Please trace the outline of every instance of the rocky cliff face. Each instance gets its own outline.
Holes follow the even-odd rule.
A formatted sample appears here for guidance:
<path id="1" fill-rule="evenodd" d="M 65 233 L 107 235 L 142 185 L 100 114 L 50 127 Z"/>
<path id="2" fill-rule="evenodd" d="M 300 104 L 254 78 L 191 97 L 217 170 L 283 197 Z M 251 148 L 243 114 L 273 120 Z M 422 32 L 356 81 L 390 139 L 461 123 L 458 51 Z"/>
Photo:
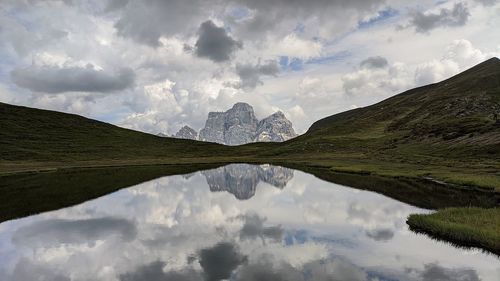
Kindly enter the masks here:
<path id="1" fill-rule="evenodd" d="M 262 120 L 258 123 L 257 130 L 253 141 L 260 142 L 282 142 L 297 136 L 292 126 L 292 123 L 285 116 L 281 111 L 279 111 Z"/>
<path id="2" fill-rule="evenodd" d="M 258 122 L 257 118 L 255 117 L 253 108 L 249 105 L 245 103 L 236 103 L 232 108 L 225 112 L 224 137 L 224 144 L 231 145 L 239 145 L 247 143 L 253 142 Z"/>
<path id="3" fill-rule="evenodd" d="M 186 139 L 197 140 L 198 138 L 198 134 L 195 130 L 188 126 L 184 126 L 173 136 L 176 138 Z"/>
<path id="4" fill-rule="evenodd" d="M 210 112 L 206 121 L 205 126 L 200 132 L 199 136 L 199 140 L 220 143 L 224 144 L 225 142 L 224 138 L 225 118 L 225 112 Z"/>
<path id="5" fill-rule="evenodd" d="M 258 121 L 251 106 L 245 103 L 236 103 L 232 108 L 225 112 L 210 112 L 204 128 L 200 131 L 199 140 L 219 143 L 229 145 L 238 145 L 253 142 L 281 142 L 297 136 L 290 121 L 285 116 L 282 112 L 277 112 L 262 120 Z"/>

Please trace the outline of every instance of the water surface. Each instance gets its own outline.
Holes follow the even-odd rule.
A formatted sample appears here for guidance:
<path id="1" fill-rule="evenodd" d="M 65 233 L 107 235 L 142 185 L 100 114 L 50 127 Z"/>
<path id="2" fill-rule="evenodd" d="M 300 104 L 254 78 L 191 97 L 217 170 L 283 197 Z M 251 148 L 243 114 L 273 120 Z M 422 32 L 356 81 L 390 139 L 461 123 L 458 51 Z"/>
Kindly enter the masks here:
<path id="1" fill-rule="evenodd" d="M 477 250 L 463 249 L 410 232 L 405 222 L 408 214 L 430 212 L 369 191 L 363 191 L 323 181 L 303 172 L 267 165 L 256 166 L 243 164 L 233 164 L 226 167 L 179 176 L 168 176 L 133 186 L 79 205 L 0 224 L 0 280 L 240 280 L 473 280 L 500 281 L 500 259 Z"/>

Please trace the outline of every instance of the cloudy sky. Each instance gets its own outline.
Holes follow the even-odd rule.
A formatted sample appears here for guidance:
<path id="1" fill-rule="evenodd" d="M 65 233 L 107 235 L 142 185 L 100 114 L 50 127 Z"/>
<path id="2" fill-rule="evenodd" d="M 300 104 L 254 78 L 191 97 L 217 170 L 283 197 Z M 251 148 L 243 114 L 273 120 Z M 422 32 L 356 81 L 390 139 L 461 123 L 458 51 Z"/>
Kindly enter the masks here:
<path id="1" fill-rule="evenodd" d="M 149 0 L 65 0 L 0 0 L 0 102 L 68 112 L 151 133 L 174 133 L 185 123 L 198 130 L 203 127 L 208 111 L 223 111 L 240 101 L 249 102 L 254 108 L 259 119 L 279 110 L 283 111 L 301 134 L 317 119 L 353 108 L 366 106 L 413 87 L 442 80 L 486 59 L 500 54 L 500 0 L 417 1 L 387 0 Z"/>

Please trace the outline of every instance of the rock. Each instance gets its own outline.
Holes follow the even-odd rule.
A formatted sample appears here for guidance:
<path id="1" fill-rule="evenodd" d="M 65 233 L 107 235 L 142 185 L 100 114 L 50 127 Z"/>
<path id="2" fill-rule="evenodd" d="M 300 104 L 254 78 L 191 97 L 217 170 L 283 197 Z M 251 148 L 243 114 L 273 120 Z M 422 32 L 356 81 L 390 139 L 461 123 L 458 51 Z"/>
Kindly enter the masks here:
<path id="1" fill-rule="evenodd" d="M 195 130 L 190 127 L 186 125 L 187 126 L 184 126 L 176 133 L 174 137 L 176 138 L 185 139 L 197 140 L 198 138 L 198 134 Z"/>
<path id="2" fill-rule="evenodd" d="M 162 133 L 159 133 L 155 136 L 164 137 L 170 137 L 166 134 Z"/>
<path id="3" fill-rule="evenodd" d="M 210 112 L 206 121 L 205 126 L 200 132 L 199 136 L 199 140 L 224 144 L 225 142 L 224 138 L 225 122 L 225 112 Z"/>
<path id="4" fill-rule="evenodd" d="M 255 116 L 253 108 L 249 104 L 243 103 L 236 103 L 232 108 L 225 112 L 210 112 L 204 128 L 200 131 L 199 140 L 219 143 L 229 145 L 237 145 L 255 142 L 281 142 L 297 136 L 290 121 L 285 116 L 282 112 L 277 112 L 259 122 Z"/>
<path id="5" fill-rule="evenodd" d="M 236 103 L 231 109 L 225 112 L 225 120 L 224 127 L 225 125 L 224 136 L 224 143 L 228 145 L 239 145 L 248 143 L 253 142 L 258 121 L 254 114 L 253 108 L 249 105 L 245 103 Z"/>
<path id="6" fill-rule="evenodd" d="M 262 120 L 258 123 L 257 130 L 254 141 L 259 142 L 282 142 L 297 136 L 292 126 L 292 123 L 285 116 L 281 111 L 279 111 Z"/>

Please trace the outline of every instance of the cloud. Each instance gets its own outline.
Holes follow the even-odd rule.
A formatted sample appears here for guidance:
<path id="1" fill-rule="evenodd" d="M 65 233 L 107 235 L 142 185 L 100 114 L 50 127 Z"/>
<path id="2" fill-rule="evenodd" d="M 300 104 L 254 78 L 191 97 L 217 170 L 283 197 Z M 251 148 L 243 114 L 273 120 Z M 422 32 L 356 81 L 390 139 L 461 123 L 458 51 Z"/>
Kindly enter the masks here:
<path id="1" fill-rule="evenodd" d="M 233 271 L 239 266 L 245 262 L 247 258 L 239 253 L 236 248 L 236 246 L 230 243 L 223 242 L 216 245 L 214 247 L 201 250 L 199 256 L 199 262 L 205 274 L 207 281 L 214 281 L 224 279 L 228 279 Z"/>
<path id="2" fill-rule="evenodd" d="M 465 25 L 468 20 L 470 15 L 469 10 L 465 3 L 459 2 L 454 4 L 453 8 L 444 8 L 440 9 L 439 13 L 426 13 L 419 11 L 412 13 L 409 25 L 409 27 L 414 27 L 416 32 L 422 33 L 426 33 L 436 28 L 443 27 L 456 27 Z"/>
<path id="3" fill-rule="evenodd" d="M 123 90 L 133 85 L 135 78 L 135 74 L 133 70 L 129 68 L 122 68 L 113 73 L 109 73 L 102 70 L 97 70 L 93 65 L 89 64 L 86 67 L 74 66 L 65 67 L 48 65 L 42 66 L 33 65 L 25 68 L 20 68 L 14 69 L 11 73 L 11 79 L 17 86 L 31 90 L 35 92 L 53 93 L 74 92 L 109 92 Z"/>
<path id="4" fill-rule="evenodd" d="M 360 63 L 360 67 L 365 68 L 383 68 L 387 66 L 388 66 L 388 62 L 386 58 L 379 56 L 373 56 L 375 57 L 370 57 L 364 60 Z"/>
<path id="5" fill-rule="evenodd" d="M 472 269 L 462 268 L 451 269 L 445 268 L 436 263 L 432 263 L 424 265 L 424 270 L 420 274 L 423 281 L 459 281 L 457 280 L 464 281 L 479 281 L 480 279 L 476 271 Z"/>
<path id="6" fill-rule="evenodd" d="M 33 280 L 34 276 L 36 276 L 37 280 L 66 281 L 71 281 L 70 277 L 59 274 L 51 268 L 41 264 L 38 264 L 23 257 L 17 264 L 12 274 L 12 277 L 8 280 L 14 281 L 18 281 Z"/>
<path id="7" fill-rule="evenodd" d="M 436 59 L 417 65 L 415 72 L 415 84 L 418 86 L 424 85 L 441 81 L 448 78 L 489 58 L 496 55 L 493 53 L 484 53 L 480 50 L 475 48 L 470 41 L 463 39 L 455 40 L 448 45 L 444 54 L 440 60 Z"/>
<path id="8" fill-rule="evenodd" d="M 265 218 L 262 218 L 255 214 L 254 215 L 248 214 L 241 217 L 244 221 L 244 225 L 240 231 L 240 239 L 244 240 L 247 239 L 254 239 L 259 238 L 263 240 L 266 238 L 268 238 L 276 242 L 280 242 L 282 239 L 284 231 L 281 226 L 276 226 L 264 227 Z"/>
<path id="9" fill-rule="evenodd" d="M 236 64 L 236 73 L 240 78 L 240 82 L 235 85 L 237 88 L 241 88 L 252 89 L 259 85 L 263 83 L 260 79 L 261 76 L 276 76 L 279 72 L 279 68 L 278 64 L 276 60 L 272 60 L 262 64 L 258 63 L 257 65 L 245 64 Z"/>
<path id="10" fill-rule="evenodd" d="M 345 94 L 352 96 L 361 95 L 369 95 L 383 97 L 391 94 L 395 94 L 407 89 L 412 86 L 413 82 L 406 66 L 400 63 L 394 63 L 385 67 L 370 67 L 365 63 L 362 67 L 352 72 L 346 74 L 341 77 L 342 85 Z M 380 61 L 379 65 L 383 64 L 383 60 Z"/>
<path id="11" fill-rule="evenodd" d="M 491 6 L 495 5 L 498 1 L 499 0 L 473 0 L 485 6 Z"/>
<path id="12" fill-rule="evenodd" d="M 387 241 L 393 238 L 394 234 L 394 231 L 390 229 L 373 229 L 375 230 L 370 230 L 366 231 L 366 236 L 376 241 Z"/>
<path id="13" fill-rule="evenodd" d="M 167 280 L 178 281 L 190 281 L 203 280 L 202 276 L 197 272 L 191 269 L 187 269 L 180 271 L 172 271 L 164 272 L 163 269 L 166 265 L 166 263 L 161 261 L 157 261 L 146 265 L 139 267 L 134 271 L 123 274 L 119 277 L 120 281 L 141 281 L 145 280 L 150 281 L 163 281 Z"/>
<path id="14" fill-rule="evenodd" d="M 459 72 L 459 68 L 457 64 L 450 60 L 443 60 L 441 61 L 437 60 L 433 60 L 418 65 L 415 72 L 415 81 L 416 85 L 425 85 L 433 83 L 438 82 L 455 74 Z"/>
<path id="15" fill-rule="evenodd" d="M 13 237 L 13 242 L 18 245 L 29 246 L 35 248 L 40 246 L 44 247 L 55 246 L 62 244 L 84 244 L 82 243 L 93 244 L 97 240 L 102 240 L 110 236 L 117 236 L 124 240 L 128 241 L 134 239 L 137 233 L 136 226 L 131 222 L 127 220 L 118 218 L 106 217 L 104 218 L 73 220 L 56 219 L 44 220 L 19 228 L 15 233 Z"/>
<path id="16" fill-rule="evenodd" d="M 209 20 L 204 22 L 200 25 L 199 32 L 199 36 L 195 46 L 196 47 L 195 52 L 198 57 L 202 57 L 210 59 L 215 62 L 219 62 L 226 61 L 230 59 L 232 54 L 238 49 L 242 48 L 243 44 L 229 36 L 224 28 L 216 26 L 212 21 Z"/>
<path id="17" fill-rule="evenodd" d="M 263 256 L 258 258 L 257 262 L 244 265 L 236 274 L 235 280 L 242 281 L 278 280 L 296 281 L 315 280 L 324 280 L 341 281 L 345 280 L 360 281 L 364 281 L 368 280 L 367 274 L 361 269 L 351 264 L 337 259 L 331 260 L 314 260 L 303 265 L 304 266 L 297 267 L 283 261 L 279 262 L 271 260 L 268 256 Z"/>
<path id="18" fill-rule="evenodd" d="M 152 0 L 148 1 L 134 0 L 129 0 L 126 5 L 117 5 L 116 1 L 110 4 L 111 9 L 121 9 L 120 18 L 115 22 L 114 26 L 119 36 L 130 38 L 136 42 L 154 47 L 158 47 L 162 45 L 159 39 L 163 36 L 167 37 L 188 32 L 198 24 L 202 18 L 207 18 L 216 6 L 211 6 L 211 1 L 195 0 L 171 0 L 167 1 L 161 0 Z"/>
<path id="19" fill-rule="evenodd" d="M 244 35 L 244 38 L 251 38 L 257 40 L 265 39 L 267 35 L 272 34 L 281 38 L 297 27 L 297 21 L 306 27 L 300 32 L 312 37 L 322 37 L 329 36 L 346 31 L 356 25 L 359 18 L 371 12 L 373 12 L 385 1 L 375 0 L 340 0 L 336 1 L 322 0 L 299 1 L 277 0 L 272 1 L 236 0 L 235 3 L 239 3 L 250 11 L 250 15 L 246 18 L 238 23 L 237 27 L 238 33 Z"/>

